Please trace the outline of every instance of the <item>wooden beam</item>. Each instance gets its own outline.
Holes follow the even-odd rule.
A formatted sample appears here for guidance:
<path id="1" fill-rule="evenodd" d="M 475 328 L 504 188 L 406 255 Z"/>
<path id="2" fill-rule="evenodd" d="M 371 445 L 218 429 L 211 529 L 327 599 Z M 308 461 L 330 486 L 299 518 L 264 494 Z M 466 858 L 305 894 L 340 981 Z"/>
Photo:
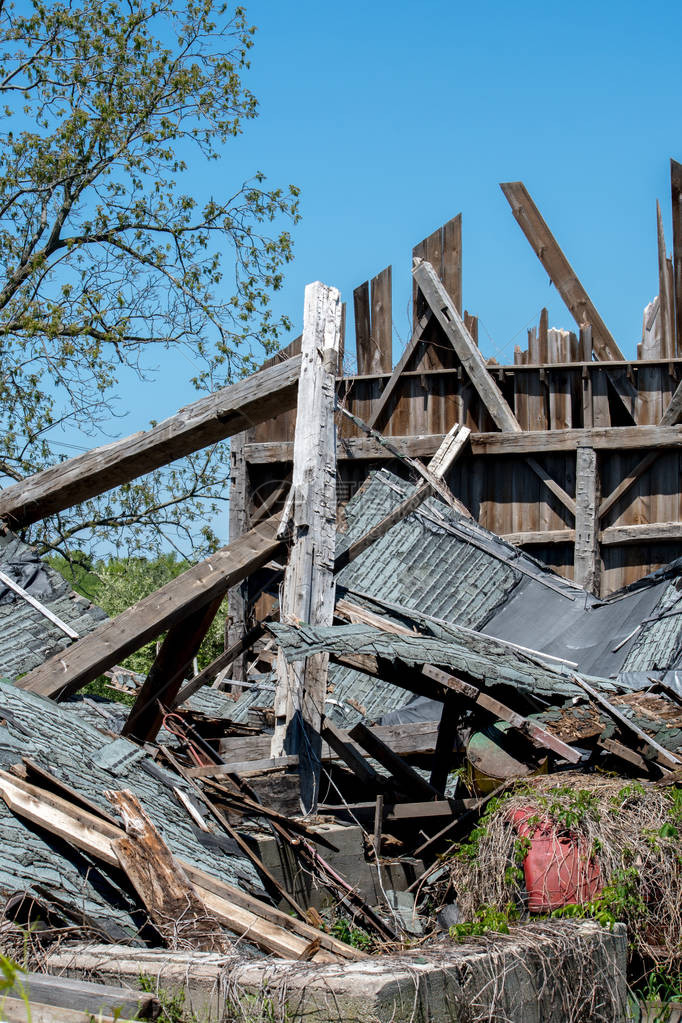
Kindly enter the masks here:
<path id="1" fill-rule="evenodd" d="M 606 515 L 607 513 L 626 492 L 631 488 L 659 457 L 663 453 L 659 450 L 649 452 L 641 459 L 636 464 L 628 473 L 624 479 L 620 482 L 608 496 L 601 501 L 598 512 L 599 519 Z"/>
<path id="2" fill-rule="evenodd" d="M 374 428 L 387 405 L 407 364 L 421 341 L 430 317 L 429 315 L 417 322 L 412 335 L 382 392 L 372 407 L 367 423 L 370 428 Z"/>
<path id="3" fill-rule="evenodd" d="M 278 614 L 278 610 L 272 612 L 266 616 L 236 642 L 221 654 L 187 683 L 178 694 L 173 703 L 173 707 L 179 707 L 201 688 L 212 683 L 220 673 L 256 643 L 263 635 L 265 631 L 265 624 Z"/>
<path id="4" fill-rule="evenodd" d="M 64 651 L 58 653 L 17 681 L 18 687 L 47 696 L 62 697 L 76 691 L 127 656 L 212 600 L 224 595 L 228 588 L 266 564 L 280 551 L 284 543 L 277 535 L 280 525 L 280 516 L 274 516 L 236 541 L 182 574 L 113 619 L 105 622 Z"/>
<path id="5" fill-rule="evenodd" d="M 567 529 L 528 531 L 523 531 L 505 534 L 501 534 L 501 539 L 515 546 L 534 546 L 547 544 L 568 543 L 575 543 L 575 529 Z"/>
<path id="6" fill-rule="evenodd" d="M 539 259 L 578 325 L 588 324 L 592 325 L 594 350 L 601 360 L 623 360 L 624 356 L 609 331 L 522 182 L 509 182 L 499 184 L 510 205 L 514 216 Z"/>
<path id="7" fill-rule="evenodd" d="M 580 446 L 588 446 L 600 451 L 655 449 L 660 452 L 682 447 L 682 425 L 664 426 L 619 427 L 512 432 L 471 433 L 470 439 L 472 456 L 524 455 L 574 451 Z M 337 458 L 341 460 L 391 461 L 396 456 L 371 437 L 351 437 L 340 439 Z M 432 456 L 443 441 L 444 434 L 389 437 L 391 446 L 404 457 L 423 458 Z M 246 444 L 246 458 L 254 464 L 267 464 L 273 462 L 290 462 L 293 454 L 293 445 L 289 441 Z"/>
<path id="8" fill-rule="evenodd" d="M 337 729 L 330 719 L 325 718 L 322 729 L 322 736 L 328 745 L 359 779 L 365 786 L 383 789 L 384 780 L 367 760 L 358 747 L 351 739 L 347 732 Z"/>
<path id="9" fill-rule="evenodd" d="M 363 748 L 372 757 L 386 768 L 400 789 L 409 795 L 413 795 L 417 798 L 426 799 L 436 798 L 439 794 L 437 790 L 384 743 L 375 732 L 360 721 L 348 733 L 349 738 Z"/>
<path id="10" fill-rule="evenodd" d="M 368 372 L 391 372 L 393 364 L 392 355 L 392 267 L 388 266 L 371 280 L 370 288 L 371 300 L 371 358 L 366 364 Z"/>
<path id="11" fill-rule="evenodd" d="M 671 190 L 672 212 L 673 242 L 674 288 L 675 313 L 676 317 L 677 352 L 682 352 L 682 165 L 671 158 Z"/>
<path id="12" fill-rule="evenodd" d="M 566 492 L 534 458 L 528 457 L 526 460 L 528 465 L 536 475 L 540 478 L 547 488 L 574 517 L 576 513 L 576 506 L 575 502 Z"/>
<path id="13" fill-rule="evenodd" d="M 352 542 L 348 548 L 336 557 L 334 568 L 336 574 L 386 534 L 393 526 L 418 509 L 429 496 L 434 493 L 433 487 L 423 479 L 409 497 L 404 500 L 391 512 L 382 519 L 363 536 Z M 468 428 L 456 424 L 446 436 L 429 465 L 429 471 L 435 478 L 441 480 L 465 447 L 470 434 Z"/>
<path id="14" fill-rule="evenodd" d="M 659 200 L 656 200 L 657 228 L 658 269 L 659 273 L 659 315 L 661 319 L 661 357 L 666 358 L 672 358 L 676 355 L 674 297 L 669 277 L 667 256 L 662 215 Z"/>
<path id="15" fill-rule="evenodd" d="M 657 523 L 643 523 L 628 525 L 611 526 L 602 530 L 600 534 L 600 542 L 607 546 L 670 541 L 682 541 L 682 522 L 659 522 Z"/>
<path id="16" fill-rule="evenodd" d="M 454 304 L 430 263 L 422 261 L 416 263 L 412 272 L 421 292 L 454 349 L 473 385 L 496 425 L 503 431 L 521 432 L 521 428 L 495 381 L 488 371 L 480 351 L 475 344 Z"/>
<path id="17" fill-rule="evenodd" d="M 14 529 L 23 528 L 52 514 L 105 492 L 200 449 L 236 434 L 295 406 L 301 357 L 296 357 L 264 370 L 199 400 L 151 429 L 95 449 L 54 466 L 0 491 L 0 516 Z"/>
<path id="18" fill-rule="evenodd" d="M 651 750 L 656 761 L 668 767 L 675 767 L 682 763 L 680 759 L 662 746 L 642 729 L 631 718 L 627 717 L 616 707 L 582 678 L 574 675 L 574 681 L 587 693 L 591 700 L 599 706 L 624 730 L 636 736 L 638 740 Z"/>
<path id="19" fill-rule="evenodd" d="M 136 796 L 128 790 L 105 792 L 112 805 L 117 809 L 123 820 L 125 835 L 113 842 L 113 848 L 122 868 L 148 912 L 152 922 L 168 946 L 174 948 L 179 944 L 198 950 L 227 953 L 229 945 L 221 924 L 211 913 L 184 872 L 179 866 Z"/>
<path id="20" fill-rule="evenodd" d="M 358 374 L 363 374 L 367 371 L 366 366 L 373 366 L 371 355 L 371 316 L 369 282 L 365 281 L 353 291 L 356 350 L 356 361 Z"/>
<path id="21" fill-rule="evenodd" d="M 682 381 L 677 387 L 663 416 L 659 422 L 659 426 L 671 426 L 680 424 L 682 421 Z"/>
<path id="22" fill-rule="evenodd" d="M 581 446 L 577 448 L 576 463 L 576 511 L 574 567 L 574 582 L 591 592 L 599 596 L 600 576 L 600 559 L 598 529 L 599 481 L 597 462 L 597 454 L 594 448 Z"/>
<path id="23" fill-rule="evenodd" d="M 154 741 L 163 723 L 163 707 L 170 710 L 185 678 L 191 671 L 192 663 L 223 601 L 222 595 L 185 617 L 169 629 L 142 686 L 138 692 L 133 706 L 120 734 L 134 739 L 141 743 Z"/>
<path id="24" fill-rule="evenodd" d="M 293 540 L 280 598 L 280 621 L 302 621 L 316 625 L 332 624 L 334 604 L 334 557 L 336 538 L 336 474 L 334 413 L 335 397 L 335 369 L 339 347 L 341 302 L 338 290 L 317 282 L 307 286 L 305 295 L 301 377 L 299 384 L 293 459 L 291 521 Z M 321 739 L 320 732 L 326 695 L 328 656 L 323 653 L 289 665 L 279 652 L 276 666 L 275 723 L 271 752 L 273 757 L 286 754 L 299 756 L 300 795 L 304 813 L 316 809 L 319 787 Z"/>
<path id="25" fill-rule="evenodd" d="M 457 738 L 457 729 L 461 716 L 460 700 L 454 694 L 443 702 L 436 746 L 434 753 L 430 778 L 430 784 L 440 795 L 444 794 L 451 766 L 453 752 Z"/>

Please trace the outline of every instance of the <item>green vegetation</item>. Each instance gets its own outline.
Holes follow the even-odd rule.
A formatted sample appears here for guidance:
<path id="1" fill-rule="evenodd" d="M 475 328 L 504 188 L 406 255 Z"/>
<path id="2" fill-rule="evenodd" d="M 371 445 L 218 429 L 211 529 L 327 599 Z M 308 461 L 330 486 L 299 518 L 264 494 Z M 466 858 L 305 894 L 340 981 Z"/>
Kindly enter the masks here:
<path id="1" fill-rule="evenodd" d="M 3 116 L 0 158 L 0 487 L 61 461 L 72 436 L 126 433 L 112 422 L 127 412 L 119 397 L 140 380 L 162 380 L 185 364 L 187 391 L 214 389 L 250 370 L 277 346 L 278 333 L 290 323 L 273 316 L 269 303 L 293 254 L 289 227 L 298 220 L 298 188 L 271 188 L 255 166 L 248 181 L 230 180 L 230 156 L 214 176 L 216 195 L 208 186 L 210 168 L 258 114 L 257 100 L 244 83 L 255 32 L 241 6 L 206 0 L 17 0 L 0 4 L 0 98 Z M 217 445 L 30 527 L 27 537 L 42 553 L 59 551 L 71 561 L 78 550 L 94 553 L 105 542 L 118 552 L 153 556 L 170 545 L 189 556 L 215 548 L 218 538 L 206 523 L 224 501 L 229 463 L 224 445 Z M 183 355 L 168 366 L 167 351 Z"/>
<path id="2" fill-rule="evenodd" d="M 337 917 L 330 929 L 331 934 L 338 939 L 353 947 L 363 951 L 369 951 L 372 946 L 372 938 L 364 929 L 354 926 L 346 917 Z"/>
<path id="3" fill-rule="evenodd" d="M 160 555 L 152 559 L 140 557 L 100 559 L 93 562 L 82 551 L 76 561 L 70 562 L 60 555 L 53 555 L 46 559 L 52 567 L 59 571 L 74 589 L 101 608 L 112 618 L 188 569 L 191 565 L 173 553 Z M 200 668 L 206 666 L 222 652 L 224 644 L 224 624 L 227 612 L 227 599 L 214 620 L 200 648 L 197 659 Z M 122 662 L 122 666 L 145 676 L 154 660 L 157 642 L 150 642 Z M 129 702 L 130 698 L 107 687 L 105 678 L 101 678 L 86 688 L 89 693 Z"/>
<path id="4" fill-rule="evenodd" d="M 463 922 L 452 925 L 449 929 L 450 937 L 458 941 L 462 941 L 471 936 L 479 936 L 491 933 L 499 933 L 510 934 L 509 925 L 518 921 L 519 917 L 518 907 L 510 902 L 501 910 L 484 904 L 477 910 L 473 921 Z"/>

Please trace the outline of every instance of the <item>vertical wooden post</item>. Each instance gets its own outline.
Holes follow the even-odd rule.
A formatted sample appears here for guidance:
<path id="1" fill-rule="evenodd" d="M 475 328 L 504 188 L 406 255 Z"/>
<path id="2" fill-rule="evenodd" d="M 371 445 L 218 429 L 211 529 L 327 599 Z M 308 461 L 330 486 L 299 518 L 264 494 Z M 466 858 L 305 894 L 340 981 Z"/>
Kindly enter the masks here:
<path id="1" fill-rule="evenodd" d="M 598 540 L 600 489 L 597 462 L 597 454 L 594 448 L 586 446 L 578 446 L 576 454 L 576 499 L 574 577 L 575 582 L 599 596 L 600 576 L 600 553 Z"/>
<path id="2" fill-rule="evenodd" d="M 250 495 L 248 467 L 244 455 L 244 446 L 245 434 L 241 432 L 230 440 L 229 543 L 233 542 L 248 530 Z M 229 649 L 239 641 L 248 627 L 247 616 L 247 601 L 246 597 L 248 582 L 244 580 L 229 591 L 225 649 Z M 237 683 L 244 682 L 244 659 L 241 655 L 231 664 L 230 677 Z"/>
<path id="3" fill-rule="evenodd" d="M 434 754 L 430 779 L 430 783 L 439 793 L 444 794 L 451 765 L 453 748 L 457 737 L 457 727 L 459 720 L 461 703 L 457 694 L 450 694 L 443 704 Z"/>
<path id="4" fill-rule="evenodd" d="M 657 232 L 659 279 L 659 294 L 662 344 L 661 349 L 661 357 L 665 359 L 673 358 L 675 354 L 675 329 L 674 300 L 670 282 L 662 216 L 660 205 L 657 199 L 656 205 L 657 217 Z"/>
<path id="5" fill-rule="evenodd" d="M 333 622 L 336 501 L 336 469 L 334 416 L 335 380 L 341 325 L 341 302 L 338 290 L 317 282 L 306 287 L 302 344 L 302 363 L 298 394 L 289 525 L 291 529 L 292 545 L 280 597 L 280 618 L 282 622 L 327 625 Z M 314 654 L 303 661 L 287 664 L 280 650 L 278 654 L 275 702 L 275 727 L 271 748 L 273 758 L 289 753 L 299 756 L 300 795 L 303 812 L 315 811 L 318 797 L 321 747 L 320 731 L 326 694 L 328 654 Z"/>
<path id="6" fill-rule="evenodd" d="M 372 359 L 371 367 L 368 372 L 377 373 L 382 372 L 389 373 L 393 370 L 392 349 L 392 267 L 389 266 L 371 280 L 371 313 Z"/>
<path id="7" fill-rule="evenodd" d="M 682 164 L 671 159 L 671 188 L 672 210 L 673 240 L 674 286 L 676 314 L 677 350 L 678 356 L 682 350 Z"/>

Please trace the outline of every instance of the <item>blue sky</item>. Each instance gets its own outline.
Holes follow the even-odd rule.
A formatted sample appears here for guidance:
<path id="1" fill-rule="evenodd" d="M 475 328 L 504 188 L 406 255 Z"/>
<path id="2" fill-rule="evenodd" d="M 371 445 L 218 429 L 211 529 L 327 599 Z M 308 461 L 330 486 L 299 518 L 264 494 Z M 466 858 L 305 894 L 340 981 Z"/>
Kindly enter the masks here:
<path id="1" fill-rule="evenodd" d="M 660 197 L 669 237 L 669 157 L 682 158 L 680 10 L 674 3 L 572 3 L 403 3 L 285 4 L 254 0 L 246 8 L 258 30 L 249 83 L 261 102 L 261 113 L 226 162 L 262 168 L 274 182 L 293 181 L 301 186 L 303 219 L 295 234 L 296 259 L 277 305 L 299 320 L 304 283 L 318 278 L 338 286 L 352 307 L 352 288 L 387 265 L 393 263 L 395 347 L 406 340 L 411 246 L 457 212 L 463 212 L 464 304 L 480 316 L 483 352 L 511 362 L 515 336 L 525 344 L 525 327 L 547 303 L 552 325 L 572 327 L 572 321 L 510 213 L 497 182 L 520 179 L 525 182 L 625 354 L 634 356 L 643 307 L 657 292 L 655 198 Z"/>
<path id="2" fill-rule="evenodd" d="M 680 4 L 658 0 L 645 5 L 630 2 L 510 3 L 387 2 L 330 4 L 250 0 L 246 13 L 258 29 L 246 82 L 260 100 L 260 115 L 225 151 L 221 163 L 192 169 L 193 183 L 201 193 L 229 190 L 259 169 L 273 185 L 295 183 L 302 188 L 302 221 L 294 230 L 295 258 L 274 307 L 300 325 L 304 284 L 317 279 L 337 286 L 348 303 L 352 338 L 352 289 L 391 262 L 394 286 L 394 360 L 408 337 L 411 247 L 459 211 L 463 214 L 464 305 L 479 316 L 482 352 L 511 363 L 515 343 L 526 344 L 526 329 L 547 304 L 552 326 L 574 326 L 512 215 L 498 182 L 523 179 L 626 356 L 634 357 L 644 305 L 658 292 L 655 199 L 662 201 L 667 240 L 671 248 L 669 158 L 682 159 Z M 115 425 L 120 436 L 168 415 L 193 398 L 190 366 L 181 356 L 164 358 L 157 385 L 125 387 L 130 414 Z"/>

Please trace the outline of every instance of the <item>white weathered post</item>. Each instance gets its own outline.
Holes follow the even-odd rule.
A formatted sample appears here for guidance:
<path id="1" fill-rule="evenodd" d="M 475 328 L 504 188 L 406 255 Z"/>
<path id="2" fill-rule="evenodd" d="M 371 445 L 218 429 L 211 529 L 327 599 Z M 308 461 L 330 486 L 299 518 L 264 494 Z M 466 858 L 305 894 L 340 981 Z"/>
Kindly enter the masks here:
<path id="1" fill-rule="evenodd" d="M 336 373 L 340 340 L 342 307 L 339 290 L 316 282 L 307 286 L 305 294 L 301 373 L 299 383 L 291 491 L 282 525 L 290 530 L 292 544 L 280 598 L 280 620 L 287 623 L 332 624 L 335 592 L 333 576 L 336 532 L 336 459 L 334 414 Z M 302 661 L 287 665 L 280 651 L 278 655 L 275 703 L 275 728 L 271 749 L 273 758 L 292 753 L 299 756 L 300 794 L 304 812 L 316 810 L 319 785 L 321 740 L 320 731 L 326 693 L 328 654 L 315 654 Z"/>

